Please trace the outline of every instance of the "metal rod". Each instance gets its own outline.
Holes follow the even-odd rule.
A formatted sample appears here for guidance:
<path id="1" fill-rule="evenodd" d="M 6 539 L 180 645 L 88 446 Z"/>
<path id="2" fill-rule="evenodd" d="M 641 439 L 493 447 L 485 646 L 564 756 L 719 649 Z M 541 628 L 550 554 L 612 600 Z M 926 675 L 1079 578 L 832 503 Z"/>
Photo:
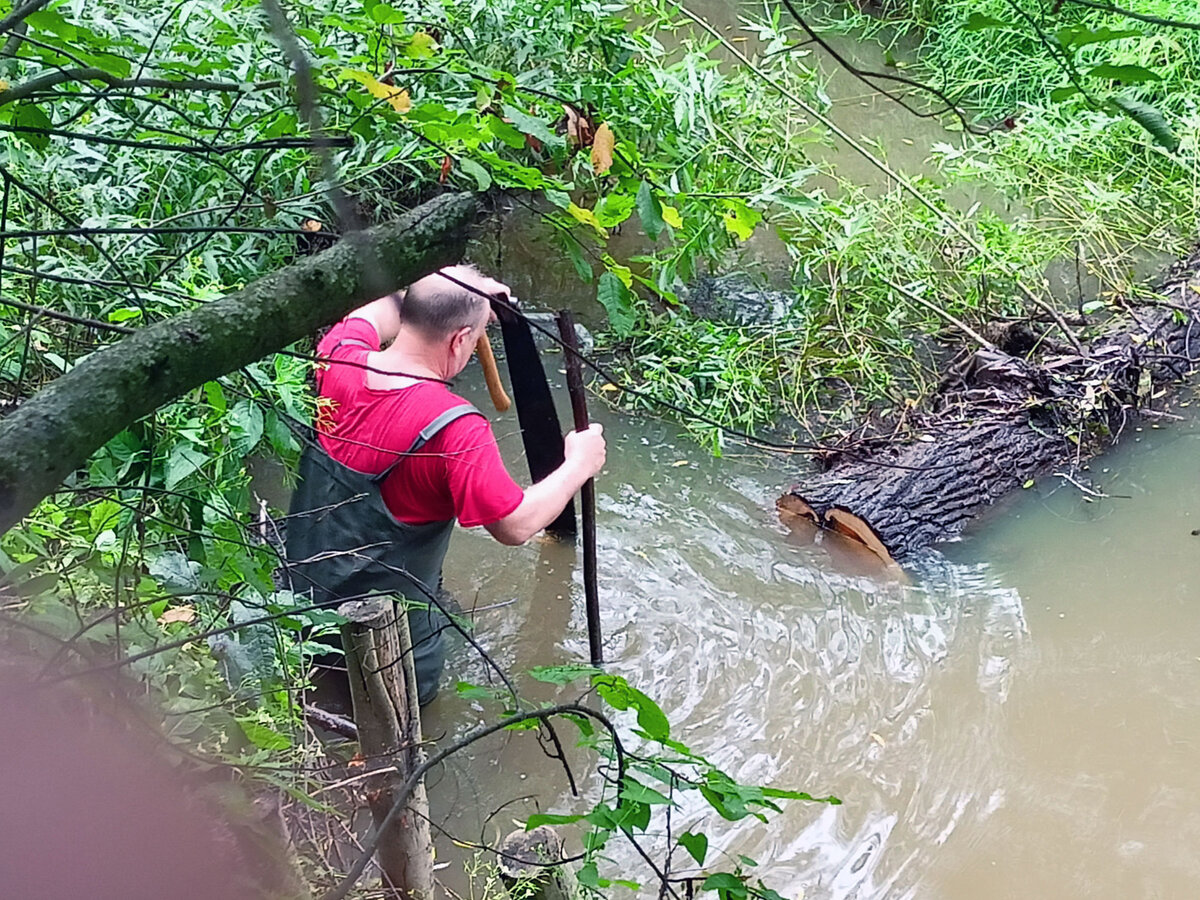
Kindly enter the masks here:
<path id="1" fill-rule="evenodd" d="M 592 665 L 602 665 L 603 657 L 598 595 L 595 493 L 594 479 L 588 479 L 580 489 L 583 550 L 583 576 L 585 595 L 585 606 Z M 576 431 L 587 430 L 589 423 L 581 366 L 578 354 L 578 343 L 574 320 L 570 310 L 561 310 L 558 315 L 558 325 L 565 350 L 566 378 Z"/>

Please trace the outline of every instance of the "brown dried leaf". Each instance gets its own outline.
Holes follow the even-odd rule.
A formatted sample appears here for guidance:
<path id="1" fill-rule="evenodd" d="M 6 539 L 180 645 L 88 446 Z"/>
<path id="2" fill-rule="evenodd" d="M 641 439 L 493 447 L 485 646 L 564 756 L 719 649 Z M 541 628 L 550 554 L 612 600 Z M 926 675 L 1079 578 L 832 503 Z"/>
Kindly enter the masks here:
<path id="1" fill-rule="evenodd" d="M 174 623 L 190 623 L 195 620 L 197 614 L 195 608 L 188 606 L 178 606 L 169 608 L 162 613 L 157 620 L 160 625 L 166 625 Z"/>
<path id="2" fill-rule="evenodd" d="M 594 171 L 599 175 L 603 175 L 611 169 L 613 161 L 613 152 L 615 144 L 615 137 L 608 123 L 602 123 L 596 131 L 592 146 L 591 159 Z"/>
<path id="3" fill-rule="evenodd" d="M 566 115 L 566 127 L 569 144 L 579 147 L 584 147 L 592 145 L 595 134 L 595 130 L 592 124 L 585 115 L 581 114 L 575 107 L 565 104 L 563 108 Z"/>

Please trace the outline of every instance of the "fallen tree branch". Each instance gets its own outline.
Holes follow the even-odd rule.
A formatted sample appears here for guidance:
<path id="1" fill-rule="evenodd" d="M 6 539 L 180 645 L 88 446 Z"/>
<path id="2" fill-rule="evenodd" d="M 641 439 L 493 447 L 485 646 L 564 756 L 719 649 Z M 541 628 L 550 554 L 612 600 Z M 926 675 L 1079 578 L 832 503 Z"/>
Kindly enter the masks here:
<path id="1" fill-rule="evenodd" d="M 28 400 L 0 423 L 0 533 L 15 525 L 102 445 L 124 427 L 186 391 L 258 359 L 334 321 L 359 304 L 391 292 L 461 257 L 475 201 L 468 195 L 443 195 L 394 222 L 352 235 L 330 249 L 256 281 L 239 292 L 147 328 L 92 355 Z"/>
<path id="2" fill-rule="evenodd" d="M 882 439 L 863 444 L 865 451 L 833 457 L 828 471 L 804 479 L 778 501 L 782 517 L 797 530 L 815 535 L 814 525 L 858 541 L 887 561 L 904 560 L 923 548 L 955 537 L 984 509 L 1051 471 L 1069 479 L 1058 466 L 1077 462 L 1118 441 L 1129 415 L 1145 411 L 1162 388 L 1178 381 L 1200 364 L 1200 340 L 1191 339 L 1200 328 L 1200 253 L 1200 249 L 1176 266 L 1160 288 L 1163 304 L 1109 322 L 1080 355 L 1025 328 L 1000 329 L 991 349 L 977 350 L 952 370 L 930 401 L 909 414 L 904 440 Z"/>

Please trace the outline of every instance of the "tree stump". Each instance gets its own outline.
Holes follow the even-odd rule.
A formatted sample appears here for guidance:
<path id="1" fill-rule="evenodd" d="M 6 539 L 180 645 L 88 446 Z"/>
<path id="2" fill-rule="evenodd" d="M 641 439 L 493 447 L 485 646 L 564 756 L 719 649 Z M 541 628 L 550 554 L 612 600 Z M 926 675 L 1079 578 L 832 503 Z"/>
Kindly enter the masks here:
<path id="1" fill-rule="evenodd" d="M 514 900 L 572 900 L 570 872 L 563 861 L 565 855 L 562 839 L 554 829 L 546 824 L 529 831 L 514 831 L 503 840 L 498 849 L 498 866 L 502 880 Z"/>
<path id="2" fill-rule="evenodd" d="M 377 828 L 383 822 L 410 774 L 423 762 L 417 688 L 407 616 L 390 597 L 343 603 L 337 611 L 349 621 L 341 628 L 361 752 L 369 771 L 383 770 L 369 782 L 368 802 Z M 378 856 L 384 879 L 394 896 L 414 900 L 433 900 L 433 848 L 430 835 L 427 797 L 423 782 L 414 790 L 405 808 L 391 821 L 379 844 Z"/>

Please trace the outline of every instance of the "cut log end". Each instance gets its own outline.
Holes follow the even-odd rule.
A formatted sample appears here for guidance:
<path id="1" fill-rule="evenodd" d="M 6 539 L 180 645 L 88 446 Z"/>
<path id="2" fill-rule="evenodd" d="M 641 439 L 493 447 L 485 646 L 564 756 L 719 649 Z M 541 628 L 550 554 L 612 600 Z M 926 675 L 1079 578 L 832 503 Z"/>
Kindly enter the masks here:
<path id="1" fill-rule="evenodd" d="M 867 554 L 878 560 L 884 571 L 893 572 L 901 570 L 899 566 L 875 531 L 866 520 L 843 508 L 838 507 L 828 508 L 823 515 L 798 494 L 788 493 L 779 498 L 776 504 L 781 522 L 795 533 L 800 533 L 809 540 L 813 539 L 818 530 L 835 535 L 837 540 L 843 541 L 854 556 L 861 557 Z"/>
<path id="2" fill-rule="evenodd" d="M 846 538 L 857 541 L 865 546 L 879 557 L 884 563 L 894 566 L 896 562 L 870 525 L 863 519 L 846 510 L 834 507 L 825 514 L 824 526 Z"/>

